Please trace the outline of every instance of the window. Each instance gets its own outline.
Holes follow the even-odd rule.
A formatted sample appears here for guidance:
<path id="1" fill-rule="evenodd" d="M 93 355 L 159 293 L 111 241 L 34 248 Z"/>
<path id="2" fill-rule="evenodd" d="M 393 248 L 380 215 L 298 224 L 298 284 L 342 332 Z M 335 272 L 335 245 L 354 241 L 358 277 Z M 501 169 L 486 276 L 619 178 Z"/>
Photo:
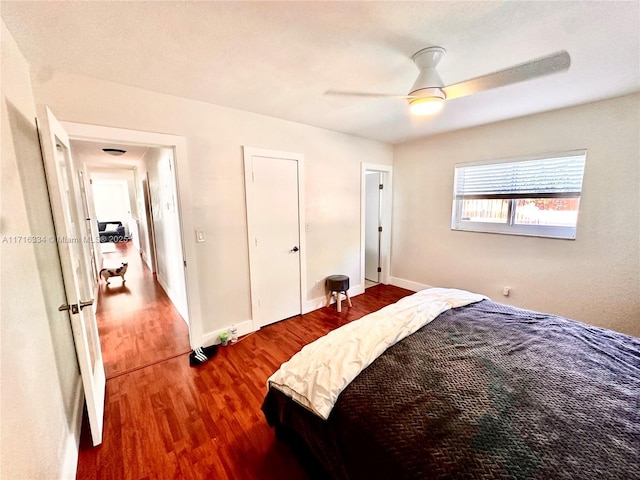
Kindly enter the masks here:
<path id="1" fill-rule="evenodd" d="M 569 239 L 575 239 L 586 154 L 585 150 L 521 159 L 511 159 L 488 162 L 456 165 L 455 170 L 453 207 L 451 229 L 460 230 Z"/>

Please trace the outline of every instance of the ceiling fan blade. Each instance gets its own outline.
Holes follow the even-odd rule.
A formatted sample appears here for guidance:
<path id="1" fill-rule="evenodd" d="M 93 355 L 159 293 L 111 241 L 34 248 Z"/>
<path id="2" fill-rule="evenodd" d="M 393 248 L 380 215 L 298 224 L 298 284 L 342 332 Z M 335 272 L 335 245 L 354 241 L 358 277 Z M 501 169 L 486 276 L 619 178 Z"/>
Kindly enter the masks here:
<path id="1" fill-rule="evenodd" d="M 572 61 L 567 51 L 561 51 L 550 55 L 514 66 L 509 68 L 474 78 L 445 87 L 443 87 L 447 100 L 462 97 L 486 90 L 524 81 L 568 70 Z"/>
<path id="2" fill-rule="evenodd" d="M 408 95 L 401 95 L 378 93 L 371 93 L 351 91 L 333 90 L 328 90 L 324 92 L 325 95 L 346 96 L 368 97 L 377 98 L 398 98 L 409 99 L 415 97 Z"/>

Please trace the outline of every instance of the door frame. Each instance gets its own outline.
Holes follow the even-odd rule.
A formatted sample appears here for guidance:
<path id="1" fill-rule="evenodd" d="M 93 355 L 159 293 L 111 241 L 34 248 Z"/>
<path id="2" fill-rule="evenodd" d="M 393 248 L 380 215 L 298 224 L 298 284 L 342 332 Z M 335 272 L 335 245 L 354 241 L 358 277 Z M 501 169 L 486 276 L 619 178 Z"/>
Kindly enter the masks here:
<path id="1" fill-rule="evenodd" d="M 366 172 L 378 172 L 382 174 L 382 181 L 384 186 L 381 197 L 381 219 L 383 228 L 380 243 L 380 261 L 381 273 L 379 279 L 380 283 L 389 285 L 391 276 L 390 267 L 391 235 L 392 205 L 393 191 L 392 193 L 393 177 L 393 167 L 389 165 L 366 163 L 362 162 L 361 167 L 361 243 L 360 282 L 364 289 L 365 282 L 365 231 L 366 217 L 365 213 L 366 205 Z"/>
<path id="2" fill-rule="evenodd" d="M 86 187 L 88 183 L 85 177 L 85 173 L 83 169 L 78 169 L 76 173 L 79 175 L 79 183 L 80 193 L 83 210 L 83 220 L 85 223 L 86 228 L 85 232 L 91 237 L 96 238 L 93 234 L 92 219 L 95 218 L 92 214 Z M 90 259 L 92 283 L 95 286 L 94 290 L 97 290 L 98 286 L 99 271 L 100 269 L 97 263 L 97 254 L 94 242 L 89 242 L 88 247 L 91 259 Z M 95 295 L 98 292 L 94 292 Z"/>
<path id="3" fill-rule="evenodd" d="M 381 249 L 381 240 L 382 232 L 378 229 L 381 225 L 381 208 L 383 204 L 382 197 L 383 190 L 379 188 L 383 180 L 383 175 L 381 172 L 367 171 L 365 178 L 365 223 L 364 227 L 365 231 L 365 281 L 372 281 L 377 284 L 380 283 L 381 271 L 381 257 L 380 253 Z M 375 246 L 375 272 L 373 271 L 374 263 L 373 256 L 369 254 Z M 375 205 L 375 223 L 373 220 L 372 209 Z M 372 230 L 375 225 L 375 236 Z"/>
<path id="4" fill-rule="evenodd" d="M 186 139 L 181 136 L 103 126 L 61 121 L 71 140 L 82 140 L 109 143 L 119 143 L 169 148 L 173 150 L 173 154 L 175 169 L 178 214 L 180 221 L 180 229 L 185 279 L 186 297 L 190 343 L 192 349 L 202 346 L 204 340 L 200 301 L 200 292 L 198 278 L 198 264 L 196 252 L 195 236 L 184 234 L 188 232 L 195 232 L 193 217 L 193 204 L 186 143 Z"/>
<path id="5" fill-rule="evenodd" d="M 251 317 L 253 331 L 259 330 L 261 323 L 260 319 L 255 317 L 259 310 L 257 302 L 258 298 L 257 290 L 252 273 L 258 270 L 257 257 L 254 244 L 251 240 L 255 235 L 253 221 L 255 217 L 251 200 L 253 197 L 252 166 L 252 156 L 258 156 L 296 161 L 298 166 L 298 221 L 300 276 L 300 313 L 307 313 L 304 300 L 307 294 L 306 265 L 305 211 L 304 166 L 304 155 L 300 153 L 272 150 L 247 146 L 243 146 L 243 152 L 245 183 L 245 197 L 247 220 L 247 237 L 249 256 L 249 269 L 252 313 Z"/>

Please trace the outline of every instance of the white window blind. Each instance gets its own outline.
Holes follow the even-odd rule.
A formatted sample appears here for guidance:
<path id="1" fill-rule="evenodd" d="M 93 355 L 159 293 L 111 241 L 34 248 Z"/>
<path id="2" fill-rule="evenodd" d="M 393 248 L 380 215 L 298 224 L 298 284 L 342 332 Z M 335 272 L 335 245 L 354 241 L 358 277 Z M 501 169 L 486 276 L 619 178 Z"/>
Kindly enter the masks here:
<path id="1" fill-rule="evenodd" d="M 579 197 L 581 192 L 585 162 L 585 152 L 578 154 L 559 157 L 465 166 L 461 165 L 455 167 L 455 194 L 457 199 L 468 198 L 483 198 L 487 199 L 518 198 Z"/>
<path id="2" fill-rule="evenodd" d="M 515 159 L 506 159 L 489 162 L 456 165 L 454 175 L 454 189 L 451 228 L 457 230 L 569 239 L 575 239 L 586 158 L 586 149 L 568 152 Z"/>

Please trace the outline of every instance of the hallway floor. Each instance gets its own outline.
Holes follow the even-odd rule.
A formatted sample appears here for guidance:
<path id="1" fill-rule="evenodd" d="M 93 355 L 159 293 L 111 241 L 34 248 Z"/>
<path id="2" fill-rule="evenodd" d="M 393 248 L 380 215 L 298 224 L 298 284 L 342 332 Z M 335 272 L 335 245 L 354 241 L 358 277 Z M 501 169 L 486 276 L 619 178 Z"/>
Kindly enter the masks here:
<path id="1" fill-rule="evenodd" d="M 104 254 L 104 268 L 117 268 L 124 262 L 129 262 L 125 276 L 126 284 L 122 283 L 120 277 L 111 278 L 109 286 L 101 277 L 98 298 L 97 320 L 106 375 L 107 379 L 180 355 L 190 352 L 189 335 L 188 326 L 177 311 L 152 273 L 143 261 L 132 241 L 115 243 L 115 251 Z"/>

